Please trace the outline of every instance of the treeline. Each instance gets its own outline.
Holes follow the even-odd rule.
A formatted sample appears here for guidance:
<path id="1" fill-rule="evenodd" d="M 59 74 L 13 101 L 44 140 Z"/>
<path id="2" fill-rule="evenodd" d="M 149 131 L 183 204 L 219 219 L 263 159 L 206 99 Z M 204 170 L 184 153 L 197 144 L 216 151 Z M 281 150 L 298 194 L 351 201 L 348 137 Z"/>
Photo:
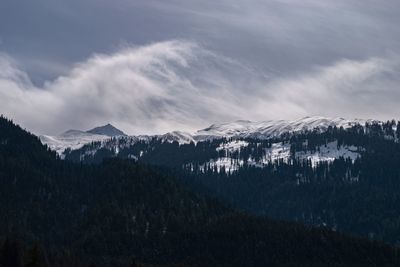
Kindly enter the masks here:
<path id="1" fill-rule="evenodd" d="M 50 252 L 37 244 L 33 244 L 29 246 L 24 242 L 13 239 L 8 238 L 0 241 L 0 266 L 5 267 L 78 267 L 95 267 L 94 263 L 85 262 L 81 259 L 65 251 L 59 252 L 61 251 Z"/>

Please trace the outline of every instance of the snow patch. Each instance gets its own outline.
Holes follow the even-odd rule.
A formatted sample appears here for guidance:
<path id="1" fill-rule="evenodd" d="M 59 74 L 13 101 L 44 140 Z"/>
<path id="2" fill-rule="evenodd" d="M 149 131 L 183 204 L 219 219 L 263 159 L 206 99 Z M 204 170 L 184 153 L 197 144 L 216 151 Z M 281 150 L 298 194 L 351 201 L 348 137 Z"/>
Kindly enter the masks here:
<path id="1" fill-rule="evenodd" d="M 312 166 L 316 166 L 320 162 L 331 162 L 342 157 L 347 159 L 348 158 L 354 162 L 357 158 L 361 157 L 360 152 L 358 148 L 354 146 L 342 146 L 338 147 L 338 143 L 339 142 L 335 141 L 319 147 L 316 152 L 306 151 L 296 152 L 296 158 L 302 159 L 306 159 L 311 160 Z"/>
<path id="2" fill-rule="evenodd" d="M 265 151 L 265 155 L 262 160 L 262 164 L 265 164 L 279 160 L 284 160 L 284 162 L 288 162 L 288 161 L 290 157 L 290 149 L 291 145 L 288 143 L 285 144 L 281 142 L 279 143 L 272 143 L 271 148 L 267 148 Z"/>
<path id="3" fill-rule="evenodd" d="M 238 151 L 240 151 L 240 149 L 248 146 L 249 144 L 248 142 L 241 140 L 233 140 L 233 141 L 226 143 L 221 143 L 219 147 L 215 149 L 217 150 L 215 151 L 223 151 L 223 150 L 228 152 L 231 153 Z"/>
<path id="4" fill-rule="evenodd" d="M 223 168 L 224 169 L 226 173 L 232 173 L 236 171 L 245 164 L 243 160 L 237 160 L 227 157 L 223 157 L 215 160 L 211 160 L 207 163 L 200 166 L 200 171 L 204 172 L 209 169 L 214 170 L 216 170 L 219 174 Z"/>

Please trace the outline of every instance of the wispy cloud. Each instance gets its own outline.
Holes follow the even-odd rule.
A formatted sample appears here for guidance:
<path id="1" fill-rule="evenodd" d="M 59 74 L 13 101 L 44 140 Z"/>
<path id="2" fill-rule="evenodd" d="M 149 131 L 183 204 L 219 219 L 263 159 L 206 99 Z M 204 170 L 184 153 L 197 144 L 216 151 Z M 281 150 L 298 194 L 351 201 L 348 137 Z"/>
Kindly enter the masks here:
<path id="1" fill-rule="evenodd" d="M 277 79 L 267 85 L 275 90 L 270 93 L 272 108 L 276 110 L 282 108 L 287 111 L 289 116 L 293 116 L 294 110 L 300 115 L 321 115 L 335 117 L 339 116 L 346 117 L 357 117 L 383 119 L 400 118 L 400 113 L 396 107 L 400 97 L 400 91 L 398 90 L 400 83 L 400 57 L 393 55 L 391 58 L 372 58 L 361 61 L 347 60 L 345 59 L 328 66 L 316 68 L 312 72 L 306 73 L 301 73 L 293 77 L 289 77 Z"/>
<path id="2" fill-rule="evenodd" d="M 14 119 L 19 123 L 37 133 L 58 133 L 69 128 L 84 129 L 110 122 L 131 134 L 148 133 L 161 133 L 177 129 L 190 131 L 206 126 L 211 123 L 241 119 L 260 120 L 277 118 L 295 118 L 306 115 L 319 115 L 353 117 L 366 115 L 377 118 L 399 116 L 395 112 L 400 93 L 398 89 L 399 81 L 400 62 L 398 57 L 387 58 L 372 58 L 361 61 L 342 60 L 329 66 L 316 68 L 312 71 L 284 77 L 272 78 L 267 74 L 256 71 L 230 59 L 218 55 L 192 42 L 176 40 L 137 47 L 128 47 L 112 54 L 97 54 L 77 65 L 66 75 L 50 81 L 39 87 L 32 84 L 27 74 L 7 55 L 0 55 L 0 112 Z"/>
<path id="3" fill-rule="evenodd" d="M 0 98 L 1 112 L 15 119 L 36 132 L 57 132 L 67 127 L 84 128 L 111 121 L 131 133 L 159 133 L 179 128 L 192 129 L 203 126 L 214 120 L 229 120 L 244 114 L 244 107 L 239 106 L 243 99 L 230 89 L 246 81 L 237 74 L 244 74 L 244 78 L 249 78 L 250 72 L 236 63 L 205 50 L 193 43 L 185 41 L 169 41 L 141 47 L 128 48 L 111 55 L 95 55 L 85 62 L 75 66 L 68 75 L 46 82 L 42 88 L 35 87 L 29 80 L 28 76 L 23 72 L 7 57 L 3 56 L 0 60 L 2 70 L 0 76 Z M 226 78 L 225 74 L 231 74 L 232 80 Z"/>

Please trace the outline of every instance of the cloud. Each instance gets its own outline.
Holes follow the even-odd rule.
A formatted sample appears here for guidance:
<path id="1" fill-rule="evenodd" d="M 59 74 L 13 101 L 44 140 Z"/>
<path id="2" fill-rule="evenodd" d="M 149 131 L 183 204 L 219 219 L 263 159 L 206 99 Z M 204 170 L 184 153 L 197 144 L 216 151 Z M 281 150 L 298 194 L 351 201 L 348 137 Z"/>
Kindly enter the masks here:
<path id="1" fill-rule="evenodd" d="M 175 40 L 136 47 L 126 47 L 112 54 L 95 54 L 87 60 L 74 66 L 70 72 L 39 87 L 32 84 L 28 76 L 14 60 L 4 54 L 0 55 L 0 112 L 36 133 L 56 134 L 69 128 L 86 129 L 110 122 L 131 134 L 139 134 L 162 133 L 173 130 L 185 130 L 192 131 L 213 123 L 241 119 L 260 120 L 269 119 L 296 118 L 307 115 L 318 115 L 351 117 L 367 115 L 376 118 L 387 118 L 398 117 L 396 110 L 397 103 L 400 99 L 399 84 L 400 60 L 395 55 L 390 58 L 372 58 L 361 61 L 343 59 L 328 66 L 314 68 L 310 71 L 284 77 L 274 77 L 269 74 L 257 71 L 235 61 L 216 54 L 193 42 L 181 40 Z"/>
<path id="2" fill-rule="evenodd" d="M 287 75 L 299 71 L 307 71 L 315 65 L 328 65 L 345 58 L 355 60 L 362 60 L 372 57 L 384 57 L 388 50 L 400 54 L 400 2 L 396 0 L 380 1 L 378 5 L 376 0 L 338 0 L 332 1 L 310 0 L 248 0 L 244 1 L 232 0 L 168 0 L 152 0 L 140 1 L 124 0 L 104 1 L 82 0 L 38 0 L 34 1 L 14 0 L 2 0 L 4 8 L 0 8 L 0 36 L 4 42 L 1 48 L 22 63 L 34 83 L 39 85 L 45 80 L 51 80 L 60 75 L 66 75 L 65 67 L 84 60 L 94 52 L 108 53 L 114 50 L 116 45 L 126 42 L 143 45 L 150 43 L 179 38 L 193 40 L 210 48 L 214 51 L 266 71 L 272 70 L 277 74 Z"/>
<path id="3" fill-rule="evenodd" d="M 270 94 L 272 109 L 278 109 L 284 106 L 287 111 L 289 116 L 296 111 L 299 116 L 306 115 L 321 115 L 333 117 L 338 117 L 338 116 L 350 118 L 359 117 L 363 118 L 386 119 L 400 119 L 400 113 L 397 108 L 398 103 L 400 100 L 400 90 L 398 90 L 400 85 L 400 58 L 394 54 L 389 58 L 372 58 L 360 61 L 350 60 L 345 59 L 328 66 L 316 68 L 312 72 L 299 74 L 294 77 L 290 77 L 277 79 L 270 83 L 269 87 L 274 88 L 275 92 Z"/>
<path id="4" fill-rule="evenodd" d="M 1 112 L 13 118 L 35 132 L 56 133 L 66 128 L 77 128 L 84 129 L 107 122 L 111 122 L 131 133 L 158 133 L 183 128 L 190 130 L 207 125 L 211 120 L 230 120 L 244 114 L 245 110 L 240 104 L 244 100 L 231 89 L 245 81 L 249 76 L 250 72 L 233 61 L 216 55 L 191 42 L 175 41 L 157 43 L 141 47 L 126 48 L 112 55 L 98 54 L 93 56 L 85 62 L 77 65 L 67 75 L 45 83 L 40 89 L 31 83 L 27 74 L 23 72 L 6 55 L 0 58 L 2 73 L 0 77 L 0 96 Z M 232 79 L 225 77 L 228 73 Z M 244 74 L 243 80 L 239 75 Z"/>

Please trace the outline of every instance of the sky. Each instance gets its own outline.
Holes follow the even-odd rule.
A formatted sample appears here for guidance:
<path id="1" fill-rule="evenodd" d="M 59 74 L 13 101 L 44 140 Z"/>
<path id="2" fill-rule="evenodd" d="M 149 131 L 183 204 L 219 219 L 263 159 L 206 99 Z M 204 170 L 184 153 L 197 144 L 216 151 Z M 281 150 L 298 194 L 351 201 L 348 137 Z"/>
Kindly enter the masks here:
<path id="1" fill-rule="evenodd" d="M 87 129 L 110 123 L 130 134 L 154 134 L 177 130 L 194 131 L 214 123 L 227 122 L 240 119 L 259 121 L 273 119 L 295 119 L 306 116 L 387 119 L 400 119 L 400 26 L 400 2 L 396 0 L 206 0 L 199 1 L 188 0 L 0 0 L 0 113 L 38 134 L 58 134 L 68 129 Z"/>

